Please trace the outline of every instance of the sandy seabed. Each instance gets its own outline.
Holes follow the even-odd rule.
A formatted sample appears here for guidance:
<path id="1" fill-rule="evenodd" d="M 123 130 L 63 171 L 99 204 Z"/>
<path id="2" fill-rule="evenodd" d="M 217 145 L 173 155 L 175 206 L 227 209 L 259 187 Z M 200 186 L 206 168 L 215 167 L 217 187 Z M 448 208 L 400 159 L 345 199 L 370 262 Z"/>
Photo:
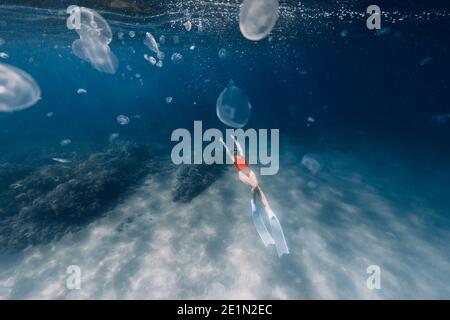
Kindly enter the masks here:
<path id="1" fill-rule="evenodd" d="M 450 268 L 450 252 L 445 248 L 450 238 L 448 221 L 439 210 L 427 206 L 427 200 L 416 194 L 404 194 L 402 184 L 394 178 L 385 181 L 374 173 L 380 168 L 369 168 L 351 153 L 328 150 L 322 153 L 323 169 L 313 177 L 301 164 L 301 156 L 309 151 L 300 147 L 293 147 L 282 156 L 281 169 L 277 176 L 261 176 L 261 184 L 283 226 L 291 254 L 280 259 L 273 247 L 265 248 L 254 228 L 251 218 L 249 190 L 240 183 L 233 168 L 228 168 L 225 174 L 205 191 L 188 203 L 174 202 L 171 186 L 172 176 L 152 175 L 131 195 L 110 212 L 78 232 L 51 243 L 30 247 L 19 254 L 5 255 L 0 259 L 0 298 L 55 299 L 323 299 L 374 299 L 445 298 L 449 296 L 450 288 L 447 272 Z M 381 267 L 381 290 L 369 290 L 366 285 L 367 269 L 371 264 Z M 66 289 L 67 269 L 71 264 L 81 268 L 81 290 Z"/>

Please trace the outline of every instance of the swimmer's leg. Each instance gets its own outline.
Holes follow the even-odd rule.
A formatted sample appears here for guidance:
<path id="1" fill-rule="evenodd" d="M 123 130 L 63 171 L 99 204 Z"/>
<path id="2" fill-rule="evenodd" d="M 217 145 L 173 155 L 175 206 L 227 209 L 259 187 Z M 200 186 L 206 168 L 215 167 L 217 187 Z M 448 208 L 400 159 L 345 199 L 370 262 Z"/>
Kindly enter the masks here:
<path id="1" fill-rule="evenodd" d="M 252 195 L 253 195 L 251 200 L 252 216 L 253 222 L 258 233 L 261 239 L 266 247 L 271 244 L 275 244 L 275 243 L 264 222 L 263 216 L 261 212 L 261 209 L 256 206 L 255 200 L 256 192 L 254 191 L 253 190 Z"/>

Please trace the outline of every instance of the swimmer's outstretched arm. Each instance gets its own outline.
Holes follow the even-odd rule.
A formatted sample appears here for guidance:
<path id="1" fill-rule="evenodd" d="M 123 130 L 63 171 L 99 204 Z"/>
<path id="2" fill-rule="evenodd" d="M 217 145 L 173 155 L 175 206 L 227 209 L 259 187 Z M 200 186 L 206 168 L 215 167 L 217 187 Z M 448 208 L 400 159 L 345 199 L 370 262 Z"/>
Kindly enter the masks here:
<path id="1" fill-rule="evenodd" d="M 231 136 L 234 141 L 236 145 L 240 156 L 244 157 L 244 153 L 242 147 L 239 143 L 234 135 L 231 135 Z"/>
<path id="2" fill-rule="evenodd" d="M 266 210 L 267 211 L 273 213 L 273 212 L 265 195 L 262 190 L 260 186 L 259 185 L 255 188 L 258 189 L 255 191 L 259 194 L 260 198 L 261 201 Z M 270 219 L 270 216 L 269 217 Z"/>
<path id="3" fill-rule="evenodd" d="M 220 141 L 223 145 L 225 149 L 228 156 L 231 160 L 233 162 L 235 161 L 235 157 L 234 156 L 231 152 L 228 147 L 224 142 L 221 136 Z"/>

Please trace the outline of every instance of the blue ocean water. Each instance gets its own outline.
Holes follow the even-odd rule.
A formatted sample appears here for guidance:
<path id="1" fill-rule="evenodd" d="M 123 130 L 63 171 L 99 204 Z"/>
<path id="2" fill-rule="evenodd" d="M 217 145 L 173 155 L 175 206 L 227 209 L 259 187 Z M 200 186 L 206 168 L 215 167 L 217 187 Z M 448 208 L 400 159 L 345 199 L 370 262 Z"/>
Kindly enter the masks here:
<path id="1" fill-rule="evenodd" d="M 280 1 L 280 18 L 270 36 L 258 42 L 245 40 L 238 28 L 239 1 L 170 1 L 158 3 L 126 0 L 79 3 L 97 11 L 107 20 L 114 34 L 110 47 L 119 60 L 116 74 L 101 73 L 72 53 L 71 43 L 79 37 L 66 27 L 66 1 L 42 3 L 15 1 L 0 6 L 0 37 L 6 41 L 0 48 L 10 57 L 0 61 L 27 71 L 41 87 L 42 97 L 34 106 L 19 112 L 0 114 L 0 264 L 0 297 L 5 298 L 250 298 L 357 298 L 449 298 L 450 283 L 445 273 L 450 266 L 448 243 L 450 236 L 450 203 L 446 194 L 450 181 L 450 127 L 448 95 L 450 10 L 445 3 L 418 1 L 379 4 L 384 13 L 381 30 L 367 30 L 364 1 L 341 1 L 331 4 L 320 1 Z M 263 246 L 252 224 L 250 213 L 250 191 L 239 182 L 233 167 L 178 167 L 170 162 L 171 134 L 177 128 L 193 129 L 194 120 L 202 120 L 204 128 L 227 129 L 216 116 L 216 99 L 231 79 L 248 94 L 253 109 L 247 128 L 280 129 L 280 172 L 275 176 L 261 176 L 261 183 L 282 223 L 291 254 L 279 259 L 274 251 Z M 143 54 L 153 54 L 143 43 L 146 31 L 153 33 L 166 55 L 162 69 L 148 63 Z M 66 267 L 76 264 L 82 269 L 82 290 L 66 289 Z M 366 287 L 367 266 L 380 265 L 382 286 L 378 291 Z M 308 152 L 319 155 L 323 169 L 314 176 L 300 162 Z M 169 56 L 181 52 L 183 61 L 174 65 Z M 131 122 L 124 126 L 117 123 L 117 116 L 126 115 Z M 191 20 L 193 29 L 188 32 L 182 24 Z M 219 50 L 226 49 L 226 58 L 219 59 Z M 67 159 L 71 163 L 57 163 L 52 158 Z M 63 139 L 70 139 L 71 144 L 60 146 Z M 120 136 L 111 142 L 111 133 Z M 88 92 L 78 94 L 80 87 Z"/>

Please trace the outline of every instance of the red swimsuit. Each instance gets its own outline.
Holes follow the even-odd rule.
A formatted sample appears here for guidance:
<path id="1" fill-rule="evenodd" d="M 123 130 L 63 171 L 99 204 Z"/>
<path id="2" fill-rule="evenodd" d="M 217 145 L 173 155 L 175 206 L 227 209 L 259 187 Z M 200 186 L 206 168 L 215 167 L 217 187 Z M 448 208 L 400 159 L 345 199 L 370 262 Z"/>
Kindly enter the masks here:
<path id="1" fill-rule="evenodd" d="M 234 164 L 239 172 L 247 168 L 248 168 L 248 164 L 246 163 L 245 158 L 239 155 L 238 154 L 235 158 Z"/>

